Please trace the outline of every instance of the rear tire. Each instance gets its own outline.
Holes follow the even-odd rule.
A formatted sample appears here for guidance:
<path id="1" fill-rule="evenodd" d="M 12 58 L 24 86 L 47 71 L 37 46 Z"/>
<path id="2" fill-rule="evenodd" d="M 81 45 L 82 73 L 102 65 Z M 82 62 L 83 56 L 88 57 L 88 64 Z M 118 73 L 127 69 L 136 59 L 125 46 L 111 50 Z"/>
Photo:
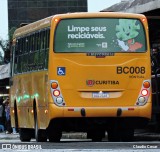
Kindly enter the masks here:
<path id="1" fill-rule="evenodd" d="M 124 142 L 129 142 L 133 141 L 134 135 L 134 129 L 132 128 L 127 128 L 122 130 L 121 131 L 121 141 Z"/>
<path id="2" fill-rule="evenodd" d="M 17 133 L 18 131 L 18 118 L 17 109 L 17 105 L 15 101 L 14 106 L 14 111 L 15 123 L 15 129 Z"/>
<path id="3" fill-rule="evenodd" d="M 125 142 L 129 142 L 133 141 L 134 135 L 134 129 L 132 128 L 124 128 L 126 129 L 114 128 L 116 129 L 112 129 L 108 130 L 108 141 L 113 142 L 121 142 L 119 141 Z"/>
<path id="4" fill-rule="evenodd" d="M 93 142 L 101 142 L 102 140 L 105 136 L 105 131 L 104 131 L 90 130 L 92 131 L 88 131 L 87 134 L 87 138 L 91 138 Z"/>
<path id="5" fill-rule="evenodd" d="M 47 140 L 46 130 L 39 129 L 38 126 L 37 114 L 37 110 L 35 108 L 35 113 L 34 117 L 35 121 L 35 138 L 37 142 L 46 142 Z"/>
<path id="6" fill-rule="evenodd" d="M 62 123 L 58 120 L 52 120 L 48 128 L 47 129 L 47 133 L 49 141 L 50 142 L 60 142 L 60 140 L 62 136 L 62 130 L 61 126 L 62 128 Z"/>
<path id="7" fill-rule="evenodd" d="M 62 136 L 62 131 L 61 131 L 57 129 L 58 130 L 54 129 L 50 131 L 49 130 L 48 136 L 49 142 L 60 142 L 60 140 Z"/>
<path id="8" fill-rule="evenodd" d="M 112 128 L 107 131 L 108 133 L 108 141 L 111 142 L 119 142 L 120 140 L 120 134 L 117 128 Z"/>
<path id="9" fill-rule="evenodd" d="M 22 142 L 29 142 L 31 140 L 32 134 L 32 130 L 30 129 L 22 128 L 21 127 L 19 131 L 20 139 Z"/>

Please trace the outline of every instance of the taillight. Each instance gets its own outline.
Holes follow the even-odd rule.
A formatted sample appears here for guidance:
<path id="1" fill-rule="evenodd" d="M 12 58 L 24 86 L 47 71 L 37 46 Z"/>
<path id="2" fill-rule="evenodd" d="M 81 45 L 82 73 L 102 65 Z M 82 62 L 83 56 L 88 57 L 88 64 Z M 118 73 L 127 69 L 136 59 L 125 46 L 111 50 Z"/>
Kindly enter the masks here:
<path id="1" fill-rule="evenodd" d="M 137 100 L 136 105 L 137 105 L 141 106 L 146 104 L 148 100 L 150 94 L 151 88 L 151 83 L 150 82 L 152 81 L 148 80 L 144 80 L 146 81 L 143 81 L 141 89 Z"/>
<path id="2" fill-rule="evenodd" d="M 54 80 L 50 80 L 50 87 L 52 98 L 54 102 L 57 106 L 65 106 L 65 102 L 63 97 L 62 94 L 60 87 L 58 83 L 58 81 Z"/>
<path id="3" fill-rule="evenodd" d="M 56 101 L 59 105 L 60 104 L 63 102 L 63 98 L 59 97 L 56 99 Z"/>
<path id="4" fill-rule="evenodd" d="M 143 83 L 143 87 L 145 88 L 149 88 L 150 86 L 150 82 L 146 81 Z"/>
<path id="5" fill-rule="evenodd" d="M 54 90 L 53 93 L 54 96 L 58 97 L 60 95 L 60 91 L 58 90 Z"/>
<path id="6" fill-rule="evenodd" d="M 138 98 L 138 100 L 137 105 L 141 105 L 141 104 L 145 103 L 146 99 L 145 101 L 145 97 L 141 96 Z"/>
<path id="7" fill-rule="evenodd" d="M 54 89 L 56 89 L 58 87 L 58 83 L 56 82 L 52 82 L 51 84 L 51 88 Z"/>
<path id="8" fill-rule="evenodd" d="M 148 90 L 147 89 L 143 89 L 141 92 L 142 96 L 147 96 L 148 94 Z"/>

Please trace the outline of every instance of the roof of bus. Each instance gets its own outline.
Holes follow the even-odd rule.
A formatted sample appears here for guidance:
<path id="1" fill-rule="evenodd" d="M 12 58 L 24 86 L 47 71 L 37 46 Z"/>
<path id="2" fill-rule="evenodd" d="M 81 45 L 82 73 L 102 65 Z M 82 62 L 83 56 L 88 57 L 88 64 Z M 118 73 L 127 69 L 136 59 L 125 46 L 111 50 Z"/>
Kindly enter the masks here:
<path id="1" fill-rule="evenodd" d="M 52 21 L 53 17 L 62 18 L 72 18 L 79 17 L 77 18 L 81 17 L 83 18 L 94 17 L 92 16 L 97 17 L 107 17 L 105 16 L 112 17 L 122 17 L 127 18 L 131 17 L 136 18 L 144 17 L 144 15 L 140 14 L 127 13 L 117 12 L 101 12 L 91 13 L 83 12 L 81 13 L 70 13 L 54 15 L 43 19 L 29 24 L 24 26 L 17 29 L 16 30 L 13 36 L 13 38 L 19 37 L 30 33 L 34 31 L 38 30 L 51 26 L 51 19 Z"/>
<path id="2" fill-rule="evenodd" d="M 54 16 L 50 16 L 50 17 L 37 21 L 24 26 L 17 29 L 16 30 L 13 36 L 13 38 L 19 37 L 23 35 L 27 34 L 40 29 L 50 26 L 51 22 L 51 20 L 53 17 Z"/>

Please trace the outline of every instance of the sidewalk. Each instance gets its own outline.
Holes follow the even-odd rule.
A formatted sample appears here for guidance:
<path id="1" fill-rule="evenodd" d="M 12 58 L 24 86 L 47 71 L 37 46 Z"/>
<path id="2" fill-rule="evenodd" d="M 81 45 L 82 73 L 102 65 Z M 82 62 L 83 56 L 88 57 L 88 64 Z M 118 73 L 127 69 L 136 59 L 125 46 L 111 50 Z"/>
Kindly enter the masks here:
<path id="1" fill-rule="evenodd" d="M 7 134 L 4 132 L 0 132 L 0 139 L 14 139 L 19 138 L 19 134 L 18 133 L 16 134 Z"/>

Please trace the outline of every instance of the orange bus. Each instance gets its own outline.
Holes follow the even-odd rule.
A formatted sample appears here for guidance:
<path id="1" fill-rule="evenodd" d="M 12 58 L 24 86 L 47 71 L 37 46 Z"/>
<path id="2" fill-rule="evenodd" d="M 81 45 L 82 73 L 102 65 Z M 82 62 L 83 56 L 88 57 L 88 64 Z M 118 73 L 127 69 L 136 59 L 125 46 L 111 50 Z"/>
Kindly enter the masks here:
<path id="1" fill-rule="evenodd" d="M 87 137 L 95 141 L 101 141 L 107 132 L 109 141 L 132 141 L 134 134 L 134 130 L 145 126 L 151 118 L 151 74 L 150 49 L 148 35 L 148 28 L 146 16 L 138 14 L 102 12 L 100 13 L 72 13 L 55 15 L 38 21 L 19 28 L 15 32 L 13 37 L 12 54 L 12 70 L 10 95 L 11 103 L 11 117 L 12 127 L 18 127 L 21 141 L 29 141 L 34 137 L 37 142 L 42 141 L 46 141 L 55 142 L 60 141 L 63 131 L 67 132 L 74 131 L 87 133 Z"/>

